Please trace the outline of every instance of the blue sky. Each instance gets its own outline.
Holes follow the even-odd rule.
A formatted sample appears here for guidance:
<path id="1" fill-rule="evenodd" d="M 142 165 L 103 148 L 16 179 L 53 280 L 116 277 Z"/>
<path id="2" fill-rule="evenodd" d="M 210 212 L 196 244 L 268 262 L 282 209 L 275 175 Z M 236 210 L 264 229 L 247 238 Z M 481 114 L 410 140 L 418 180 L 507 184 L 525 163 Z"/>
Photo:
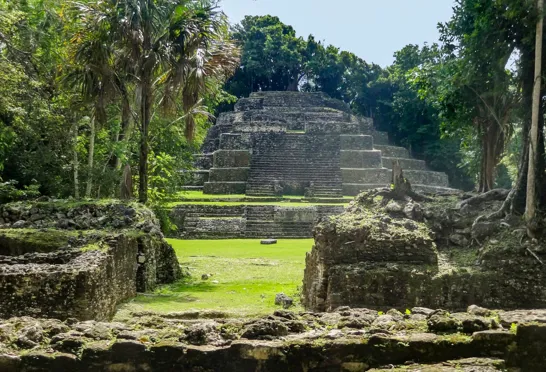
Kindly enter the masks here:
<path id="1" fill-rule="evenodd" d="M 438 41 L 437 23 L 447 21 L 451 17 L 454 0 L 339 0 L 335 1 L 319 0 L 222 0 L 220 5 L 233 23 L 239 22 L 245 15 L 262 15 L 271 14 L 279 17 L 281 21 L 294 27 L 299 36 L 306 37 L 311 33 L 318 39 L 354 53 L 368 62 L 374 62 L 384 67 L 393 62 L 393 53 L 408 44 L 417 44 L 421 45 L 425 42 L 432 43 Z"/>

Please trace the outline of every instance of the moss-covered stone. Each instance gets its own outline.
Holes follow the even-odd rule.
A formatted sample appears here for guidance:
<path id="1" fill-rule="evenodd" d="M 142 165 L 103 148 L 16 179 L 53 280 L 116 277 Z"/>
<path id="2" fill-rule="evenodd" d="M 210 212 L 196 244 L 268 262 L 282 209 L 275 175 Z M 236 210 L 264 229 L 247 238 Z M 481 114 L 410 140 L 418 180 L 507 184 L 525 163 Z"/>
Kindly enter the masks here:
<path id="1" fill-rule="evenodd" d="M 147 208 L 135 204 L 95 203 L 18 203 L 1 206 L 4 223 L 0 229 L 0 317 L 31 315 L 41 317 L 91 319 L 109 319 L 113 314 L 118 303 L 136 295 L 137 291 L 153 290 L 158 284 L 172 282 L 180 276 L 180 269 L 173 249 L 163 238 L 153 213 Z M 15 228 L 13 221 L 23 221 L 26 228 Z"/>
<path id="2" fill-rule="evenodd" d="M 421 327 L 414 329 L 411 324 L 416 322 L 426 324 L 425 319 L 404 315 L 391 309 L 383 315 L 368 309 L 352 309 L 346 307 L 331 313 L 279 313 L 258 319 L 181 320 L 176 317 L 147 316 L 141 319 L 134 318 L 124 323 L 82 322 L 43 320 L 26 317 L 0 321 L 0 329 L 8 330 L 12 337 L 0 339 L 0 371 L 94 371 L 98 370 L 123 371 L 234 371 L 340 371 L 385 370 L 384 366 L 401 371 L 486 371 L 505 370 L 505 359 L 513 367 L 521 367 L 523 372 L 541 371 L 544 364 L 544 333 L 539 323 L 527 323 L 527 318 L 516 312 L 504 314 L 508 318 L 519 318 L 518 330 L 515 334 L 507 330 L 494 330 L 477 332 L 473 334 L 458 333 L 442 334 L 429 333 Z M 360 329 L 338 327 L 339 320 L 349 318 L 365 318 L 370 320 Z M 19 338 L 33 330 L 30 337 L 37 342 L 30 350 L 21 349 Z M 390 329 L 377 329 L 378 319 L 390 318 Z M 306 323 L 306 331 L 290 330 L 290 322 Z M 481 317 L 470 313 L 443 314 L 458 318 Z M 51 337 L 51 331 L 62 325 L 62 331 Z M 542 316 L 535 312 L 534 319 L 543 320 Z"/>
<path id="3" fill-rule="evenodd" d="M 303 290 L 303 305 L 312 310 L 328 311 L 344 305 L 375 308 L 392 307 L 402 310 L 415 306 L 461 310 L 472 304 L 495 308 L 513 309 L 518 307 L 537 308 L 546 307 L 546 275 L 539 261 L 546 259 L 546 247 L 540 242 L 527 240 L 520 232 L 519 220 L 486 222 L 494 225 L 495 229 L 481 231 L 477 239 L 476 217 L 498 209 L 500 202 L 495 200 L 482 204 L 461 207 L 457 196 L 440 196 L 419 204 L 412 201 L 389 200 L 387 191 L 374 190 L 359 195 L 342 215 L 324 219 L 314 228 L 315 246 L 307 256 Z M 463 326 L 468 332 L 482 330 L 485 326 L 466 322 Z"/>

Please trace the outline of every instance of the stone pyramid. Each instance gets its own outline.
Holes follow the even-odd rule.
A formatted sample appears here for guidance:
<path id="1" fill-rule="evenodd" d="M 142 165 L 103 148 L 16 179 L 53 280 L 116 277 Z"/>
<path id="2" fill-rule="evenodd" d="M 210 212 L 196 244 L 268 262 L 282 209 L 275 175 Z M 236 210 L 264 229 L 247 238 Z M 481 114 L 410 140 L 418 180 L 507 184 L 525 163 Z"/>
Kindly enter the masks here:
<path id="1" fill-rule="evenodd" d="M 429 170 L 424 161 L 413 159 L 405 148 L 390 145 L 387 134 L 374 129 L 372 119 L 353 115 L 349 107 L 341 101 L 333 99 L 322 93 L 278 92 L 258 92 L 236 102 L 235 111 L 221 114 L 216 123 L 210 130 L 203 146 L 203 154 L 198 156 L 197 182 L 194 187 L 203 189 L 205 194 L 245 194 L 251 196 L 302 195 L 317 197 L 328 197 L 353 196 L 366 189 L 384 187 L 390 184 L 392 162 L 398 160 L 408 178 L 416 190 L 428 192 L 450 192 L 447 174 Z"/>

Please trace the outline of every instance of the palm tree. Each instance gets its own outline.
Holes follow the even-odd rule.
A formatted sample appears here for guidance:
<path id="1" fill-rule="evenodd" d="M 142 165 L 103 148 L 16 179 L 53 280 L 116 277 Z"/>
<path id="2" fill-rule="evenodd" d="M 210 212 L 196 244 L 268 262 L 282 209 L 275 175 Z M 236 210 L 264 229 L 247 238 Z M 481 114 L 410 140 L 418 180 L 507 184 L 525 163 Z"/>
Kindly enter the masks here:
<path id="1" fill-rule="evenodd" d="M 109 102 L 113 101 L 117 91 L 115 71 L 112 64 L 113 60 L 113 52 L 109 44 L 108 34 L 101 26 L 90 31 L 88 23 L 85 28 L 74 36 L 70 58 L 71 62 L 63 81 L 73 88 L 79 90 L 84 105 L 92 104 L 93 108 L 89 122 L 90 126 L 88 157 L 88 176 L 85 197 L 90 198 L 93 185 L 95 135 L 97 127 L 104 127 L 107 121 L 106 106 Z"/>
<path id="2" fill-rule="evenodd" d="M 148 175 L 149 130 L 155 107 L 159 104 L 167 111 L 180 99 L 183 107 L 186 127 L 185 134 L 189 141 L 193 139 L 195 128 L 194 112 L 199 112 L 196 108 L 200 105 L 203 95 L 207 93 L 214 81 L 227 79 L 238 65 L 239 51 L 229 37 L 227 17 L 217 10 L 216 2 L 206 0 L 111 0 L 107 2 L 98 1 L 88 4 L 76 4 L 83 18 L 94 19 L 99 28 L 106 23 L 111 46 L 115 52 L 116 77 L 133 75 L 136 87 L 140 141 L 139 164 L 139 201 L 147 203 Z"/>

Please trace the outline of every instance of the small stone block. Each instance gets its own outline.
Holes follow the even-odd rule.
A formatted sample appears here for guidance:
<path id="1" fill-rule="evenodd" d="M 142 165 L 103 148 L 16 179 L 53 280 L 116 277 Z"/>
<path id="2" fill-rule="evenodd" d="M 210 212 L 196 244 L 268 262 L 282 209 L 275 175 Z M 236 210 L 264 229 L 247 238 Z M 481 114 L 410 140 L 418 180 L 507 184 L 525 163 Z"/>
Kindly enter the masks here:
<path id="1" fill-rule="evenodd" d="M 277 240 L 275 239 L 263 239 L 265 240 L 261 240 L 261 244 L 264 245 L 268 245 L 277 244 Z"/>

